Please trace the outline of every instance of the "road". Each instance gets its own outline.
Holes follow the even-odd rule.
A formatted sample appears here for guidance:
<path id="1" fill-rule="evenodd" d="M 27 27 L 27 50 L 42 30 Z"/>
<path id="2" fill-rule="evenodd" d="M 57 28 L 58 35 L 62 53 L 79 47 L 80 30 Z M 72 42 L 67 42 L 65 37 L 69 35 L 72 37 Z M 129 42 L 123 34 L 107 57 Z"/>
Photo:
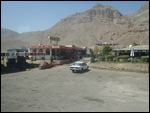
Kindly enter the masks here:
<path id="1" fill-rule="evenodd" d="M 28 71 L 6 74 L 1 75 L 1 112 L 48 112 L 77 112 L 81 111 L 86 112 L 120 112 L 134 112 L 149 111 L 149 74 L 147 73 L 120 72 L 119 71 L 103 70 L 94 69 L 90 68 L 90 70 L 82 73 L 72 73 L 69 69 L 69 65 L 64 65 L 60 66 L 57 66 L 50 69 L 40 70 L 37 68 Z"/>

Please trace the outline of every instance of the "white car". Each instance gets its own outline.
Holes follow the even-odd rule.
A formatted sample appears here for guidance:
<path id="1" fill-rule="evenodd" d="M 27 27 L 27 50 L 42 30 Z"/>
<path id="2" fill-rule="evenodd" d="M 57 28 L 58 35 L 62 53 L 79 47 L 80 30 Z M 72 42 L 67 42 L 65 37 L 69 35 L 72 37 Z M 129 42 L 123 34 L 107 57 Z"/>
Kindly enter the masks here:
<path id="1" fill-rule="evenodd" d="M 89 66 L 87 65 L 88 64 L 82 61 L 76 61 L 78 62 L 74 62 L 70 67 L 70 71 L 71 69 L 73 73 L 74 72 L 80 71 L 81 72 L 85 70 L 88 70 Z"/>

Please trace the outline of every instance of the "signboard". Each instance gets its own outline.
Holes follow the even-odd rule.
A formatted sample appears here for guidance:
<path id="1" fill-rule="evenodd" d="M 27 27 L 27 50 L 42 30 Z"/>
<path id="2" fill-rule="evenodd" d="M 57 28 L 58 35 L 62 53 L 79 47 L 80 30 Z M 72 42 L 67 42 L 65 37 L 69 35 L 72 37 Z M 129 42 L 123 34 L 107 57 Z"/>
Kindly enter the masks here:
<path id="1" fill-rule="evenodd" d="M 53 46 L 52 48 L 53 48 L 57 49 L 61 47 L 57 46 Z"/>
<path id="2" fill-rule="evenodd" d="M 50 40 L 53 41 L 60 41 L 60 38 L 59 37 L 51 36 L 50 35 Z"/>

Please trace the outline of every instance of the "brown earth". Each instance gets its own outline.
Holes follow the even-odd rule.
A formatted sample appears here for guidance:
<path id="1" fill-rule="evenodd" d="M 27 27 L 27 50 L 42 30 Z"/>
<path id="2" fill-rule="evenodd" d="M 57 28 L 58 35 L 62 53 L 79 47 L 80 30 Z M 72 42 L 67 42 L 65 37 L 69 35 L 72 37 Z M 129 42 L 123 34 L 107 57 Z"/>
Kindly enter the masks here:
<path id="1" fill-rule="evenodd" d="M 136 72 L 149 73 L 149 62 L 148 64 L 134 63 L 112 63 L 104 62 L 100 62 L 98 63 L 90 63 L 90 67 L 92 68 L 103 69 L 114 70 L 121 71 L 125 71 Z"/>
<path id="2" fill-rule="evenodd" d="M 110 62 L 112 63 L 106 62 L 97 62 L 95 63 L 91 63 L 89 64 L 90 68 L 101 69 L 110 70 L 125 71 L 134 72 L 149 73 L 149 63 L 144 63 L 146 64 L 142 63 L 114 63 Z M 25 61 L 31 64 L 38 64 L 40 65 L 43 60 L 37 60 L 35 61 L 27 60 Z M 82 60 L 86 62 L 87 64 L 90 60 L 90 58 L 83 58 Z M 6 66 L 6 62 L 8 61 L 4 60 L 6 61 L 1 60 L 1 63 L 5 65 L 3 66 Z M 46 62 L 50 63 L 50 61 L 46 60 Z M 57 61 L 54 61 L 54 65 L 55 63 Z"/>

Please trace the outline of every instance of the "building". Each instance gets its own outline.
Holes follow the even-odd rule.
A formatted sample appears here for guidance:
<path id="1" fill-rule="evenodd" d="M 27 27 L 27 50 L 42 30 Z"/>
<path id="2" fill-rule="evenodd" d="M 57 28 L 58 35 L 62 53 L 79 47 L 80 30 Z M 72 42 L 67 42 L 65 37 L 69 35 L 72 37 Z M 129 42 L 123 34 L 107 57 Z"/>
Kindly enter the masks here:
<path id="1" fill-rule="evenodd" d="M 29 54 L 30 52 L 29 57 L 30 58 L 31 58 L 35 60 L 38 59 L 38 60 L 42 59 L 51 60 L 75 60 L 79 58 L 81 56 L 85 54 L 85 48 L 81 48 L 74 45 L 58 45 L 50 44 L 48 45 L 39 45 L 29 46 L 27 47 L 28 49 Z"/>
<path id="2" fill-rule="evenodd" d="M 149 45 L 143 45 L 133 46 L 129 45 L 131 46 L 125 48 L 119 49 L 115 49 L 112 51 L 119 55 L 130 55 L 131 57 L 131 51 L 135 52 L 134 53 L 135 58 L 136 57 L 147 56 L 148 55 L 149 57 Z"/>
<path id="3" fill-rule="evenodd" d="M 9 54 L 8 57 L 8 59 L 17 59 L 17 57 L 16 53 L 24 53 L 28 52 L 28 50 L 24 48 L 25 49 L 7 49 L 7 54 Z M 25 57 L 27 56 L 25 55 L 21 55 Z M 1 54 L 1 56 L 2 56 L 2 55 Z"/>

